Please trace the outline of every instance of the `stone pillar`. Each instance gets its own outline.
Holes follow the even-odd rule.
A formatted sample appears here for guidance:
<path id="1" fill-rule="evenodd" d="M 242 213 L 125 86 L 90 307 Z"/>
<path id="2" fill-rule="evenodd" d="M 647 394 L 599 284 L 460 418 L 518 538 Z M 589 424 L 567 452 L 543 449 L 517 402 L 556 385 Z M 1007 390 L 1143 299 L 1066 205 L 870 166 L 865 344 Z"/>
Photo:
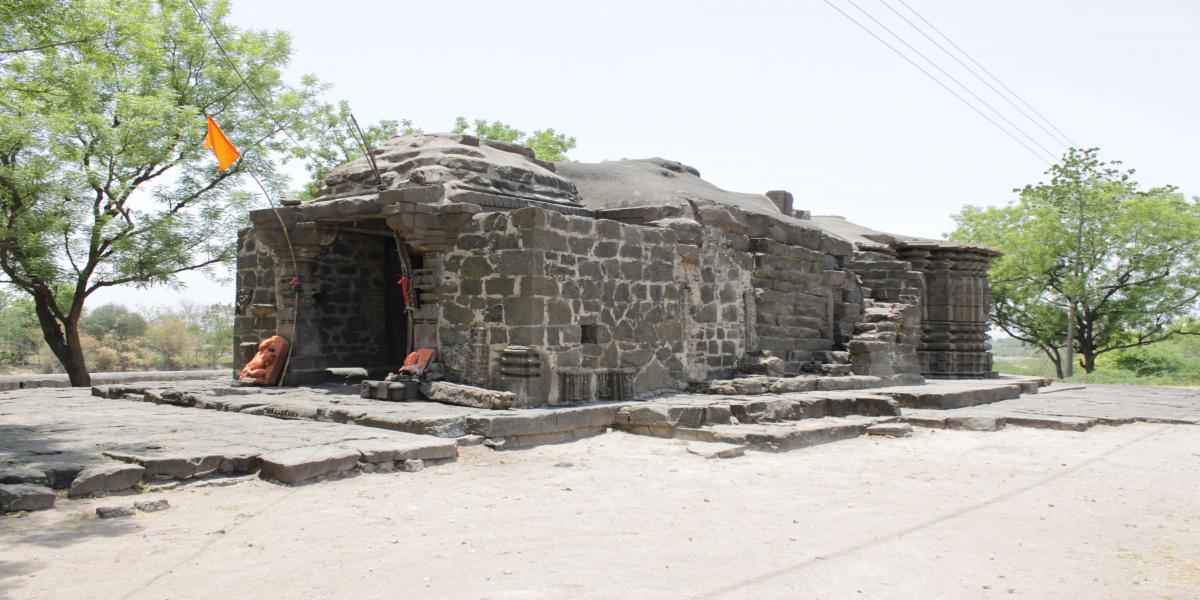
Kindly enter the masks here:
<path id="1" fill-rule="evenodd" d="M 278 221 L 273 225 L 269 222 L 256 224 L 255 234 L 259 241 L 269 246 L 275 255 L 275 285 L 277 301 L 276 334 L 289 340 L 292 348 L 283 384 L 294 385 L 319 382 L 324 379 L 326 364 L 323 349 L 319 307 L 315 297 L 320 291 L 319 269 L 316 260 L 322 248 L 336 240 L 338 225 L 314 222 L 289 222 L 286 236 Z M 301 283 L 298 291 L 291 284 L 294 277 L 298 277 Z"/>
<path id="2" fill-rule="evenodd" d="M 901 258 L 923 273 L 926 285 L 923 304 L 922 332 L 918 355 L 923 376 L 933 378 L 981 378 L 994 377 L 988 332 L 990 327 L 987 271 L 990 261 L 999 254 L 987 248 L 932 243 L 901 246 Z"/>

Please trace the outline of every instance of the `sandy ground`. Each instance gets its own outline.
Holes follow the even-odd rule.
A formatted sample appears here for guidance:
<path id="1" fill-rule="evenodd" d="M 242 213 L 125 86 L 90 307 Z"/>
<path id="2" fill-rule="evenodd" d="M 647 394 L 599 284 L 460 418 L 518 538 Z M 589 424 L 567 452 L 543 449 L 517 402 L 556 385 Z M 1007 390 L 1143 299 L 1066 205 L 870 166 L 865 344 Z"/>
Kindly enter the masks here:
<path id="1" fill-rule="evenodd" d="M 227 487 L 186 487 L 161 493 L 62 503 L 56 510 L 0 519 L 0 596 L 11 598 L 993 598 L 1200 598 L 1200 426 L 1136 424 L 1077 433 L 1013 428 L 994 433 L 923 430 L 906 439 L 860 438 L 783 454 L 750 453 L 734 460 L 706 460 L 687 453 L 680 442 L 612 433 L 569 444 L 505 452 L 468 448 L 459 462 L 414 473 L 371 474 L 290 489 L 255 480 Z M 98 505 L 166 497 L 172 509 L 103 522 L 88 515 Z"/>

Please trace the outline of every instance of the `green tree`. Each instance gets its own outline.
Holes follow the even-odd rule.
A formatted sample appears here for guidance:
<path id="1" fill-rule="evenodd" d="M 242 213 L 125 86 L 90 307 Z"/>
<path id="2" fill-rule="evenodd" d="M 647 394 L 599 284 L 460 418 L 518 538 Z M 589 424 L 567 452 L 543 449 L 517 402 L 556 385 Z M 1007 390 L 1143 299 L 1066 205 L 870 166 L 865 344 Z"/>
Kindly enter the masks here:
<path id="1" fill-rule="evenodd" d="M 236 190 L 251 169 L 272 188 L 283 183 L 272 167 L 271 155 L 285 150 L 281 136 L 288 115 L 302 115 L 320 89 L 311 79 L 295 89 L 282 83 L 281 74 L 289 59 L 290 41 L 285 33 L 239 30 L 224 22 L 229 7 L 225 1 L 193 0 L 213 30 L 211 37 L 187 0 L 39 0 L 0 4 L 0 217 L 6 225 L 0 243 L 0 268 L 11 284 L 31 297 L 44 340 L 77 387 L 90 384 L 79 329 L 86 299 L 101 288 L 126 284 L 145 286 L 172 283 L 178 273 L 209 268 L 234 257 L 233 237 L 251 197 Z M 236 165 L 220 173 L 202 143 L 206 113 L 213 116 L 244 155 Z M 227 50 L 241 77 L 220 53 L 213 37 Z"/>
<path id="2" fill-rule="evenodd" d="M 158 367 L 167 370 L 177 370 L 186 365 L 190 355 L 195 351 L 195 341 L 192 330 L 184 317 L 176 313 L 164 313 L 155 318 L 147 329 L 144 337 L 146 345 L 157 353 L 160 359 Z"/>
<path id="3" fill-rule="evenodd" d="M 363 149 L 351 120 L 351 110 L 346 100 L 335 103 L 319 103 L 312 107 L 300 121 L 300 127 L 309 143 L 307 149 L 293 148 L 292 156 L 303 161 L 308 172 L 312 179 L 298 195 L 305 199 L 312 199 L 316 193 L 316 182 L 323 179 L 335 166 L 363 157 Z M 363 132 L 368 147 L 375 148 L 392 136 L 420 133 L 420 129 L 415 128 L 410 120 L 395 120 L 385 119 L 364 128 Z"/>
<path id="4" fill-rule="evenodd" d="M 143 316 L 129 309 L 123 305 L 108 303 L 87 311 L 81 322 L 81 331 L 94 338 L 101 339 L 111 335 L 120 340 L 128 340 L 142 335 L 147 327 L 147 321 Z"/>
<path id="5" fill-rule="evenodd" d="M 458 134 L 470 132 L 480 138 L 506 142 L 519 143 L 531 148 L 538 159 L 550 162 L 561 162 L 567 160 L 567 152 L 575 148 L 577 139 L 556 132 L 553 128 L 538 130 L 528 134 L 500 121 L 475 120 L 471 122 L 461 116 L 456 118 L 452 132 Z"/>
<path id="6" fill-rule="evenodd" d="M 0 364 L 20 365 L 25 363 L 39 352 L 39 336 L 33 302 L 28 297 L 0 289 Z"/>
<path id="7" fill-rule="evenodd" d="M 1055 365 L 1059 377 L 1069 376 L 1074 354 L 1079 353 L 1079 364 L 1088 374 L 1095 370 L 1097 357 L 1112 351 L 1146 345 L 1178 335 L 1200 333 L 1190 316 L 1195 314 L 1200 293 L 1200 205 L 1196 199 L 1189 201 L 1172 186 L 1143 189 L 1132 178 L 1134 170 L 1121 170 L 1119 162 L 1102 162 L 1095 149 L 1072 149 L 1047 172 L 1050 180 L 1022 188 L 1016 201 L 1002 208 L 965 207 L 956 218 L 958 226 L 951 239 L 990 246 L 1005 253 L 991 268 L 992 317 L 997 326 L 1016 339 L 1041 349 Z"/>

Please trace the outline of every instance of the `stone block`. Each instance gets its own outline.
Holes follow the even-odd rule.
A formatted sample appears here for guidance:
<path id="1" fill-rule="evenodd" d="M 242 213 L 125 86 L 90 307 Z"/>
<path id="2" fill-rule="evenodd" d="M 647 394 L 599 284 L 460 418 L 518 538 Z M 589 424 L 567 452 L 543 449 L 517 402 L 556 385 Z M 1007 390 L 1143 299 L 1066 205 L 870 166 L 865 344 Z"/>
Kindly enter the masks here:
<path id="1" fill-rule="evenodd" d="M 747 446 L 740 444 L 734 444 L 715 442 L 707 442 L 695 441 L 687 444 L 687 452 L 701 456 L 707 459 L 717 459 L 732 458 L 744 455 Z"/>
<path id="2" fill-rule="evenodd" d="M 732 414 L 728 405 L 720 404 L 714 404 L 704 407 L 704 424 L 729 424 Z"/>
<path id="3" fill-rule="evenodd" d="M 907 423 L 882 423 L 870 426 L 866 430 L 868 435 L 876 436 L 897 437 L 908 437 L 912 432 L 912 426 Z"/>
<path id="4" fill-rule="evenodd" d="M 99 518 L 104 519 L 130 517 L 136 514 L 132 506 L 124 505 L 126 506 L 109 506 L 99 507 L 94 510 L 96 514 Z"/>
<path id="5" fill-rule="evenodd" d="M 142 477 L 148 479 L 189 479 L 207 476 L 219 470 L 223 458 L 220 454 L 181 455 L 149 449 L 145 450 L 122 450 L 117 449 L 104 452 L 105 456 L 123 462 L 139 465 L 145 469 Z"/>
<path id="6" fill-rule="evenodd" d="M 48 509 L 53 507 L 56 497 L 54 491 L 44 486 L 25 483 L 18 484 L 0 484 L 0 512 L 31 511 Z"/>
<path id="7" fill-rule="evenodd" d="M 543 298 L 505 298 L 503 302 L 507 325 L 511 327 L 520 326 L 543 325 L 545 320 L 544 303 Z"/>
<path id="8" fill-rule="evenodd" d="M 1005 418 L 1001 417 L 975 416 L 952 416 L 946 418 L 945 425 L 947 429 L 970 431 L 997 431 L 1003 428 L 1006 424 Z"/>
<path id="9" fill-rule="evenodd" d="M 23 484 L 46 485 L 50 483 L 49 479 L 44 471 L 25 467 L 7 467 L 5 468 L 0 468 L 0 484 Z"/>
<path id="10" fill-rule="evenodd" d="M 261 477 L 289 485 L 301 483 L 323 476 L 348 471 L 356 466 L 361 455 L 359 451 L 341 446 L 328 445 L 300 447 L 270 452 L 261 456 Z"/>
<path id="11" fill-rule="evenodd" d="M 428 382 L 421 384 L 421 392 L 428 400 L 441 403 L 454 405 L 497 410 L 511 408 L 519 402 L 515 393 L 441 381 L 436 382 Z"/>
<path id="12" fill-rule="evenodd" d="M 782 378 L 771 383 L 769 391 L 776 394 L 802 392 L 808 392 L 816 389 L 816 378 L 812 377 L 789 377 Z"/>
<path id="13" fill-rule="evenodd" d="M 668 411 L 668 417 L 669 421 L 673 426 L 693 428 L 703 425 L 705 414 L 705 408 L 701 406 L 671 406 Z"/>
<path id="14" fill-rule="evenodd" d="M 97 492 L 113 492 L 132 488 L 142 480 L 145 468 L 139 465 L 120 463 L 109 463 L 90 466 L 82 469 L 71 484 L 68 495 L 73 498 L 88 496 Z"/>
<path id="15" fill-rule="evenodd" d="M 646 425 L 665 424 L 670 421 L 670 408 L 663 405 L 647 405 L 643 406 L 633 406 L 628 408 L 627 412 L 628 416 L 628 423 L 631 425 Z"/>

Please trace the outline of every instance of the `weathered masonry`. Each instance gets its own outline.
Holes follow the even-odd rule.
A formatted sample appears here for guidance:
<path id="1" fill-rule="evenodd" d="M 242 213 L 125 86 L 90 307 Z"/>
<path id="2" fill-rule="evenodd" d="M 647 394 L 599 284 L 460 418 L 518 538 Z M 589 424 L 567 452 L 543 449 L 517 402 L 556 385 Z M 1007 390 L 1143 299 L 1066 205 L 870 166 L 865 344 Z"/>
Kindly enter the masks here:
<path id="1" fill-rule="evenodd" d="M 374 152 L 382 181 L 362 158 L 331 171 L 313 202 L 250 213 L 252 226 L 242 234 L 238 261 L 236 343 L 247 344 L 278 333 L 294 343 L 285 384 L 320 381 L 335 368 L 358 367 L 379 374 L 394 370 L 411 349 L 433 347 L 449 381 L 517 393 L 523 406 L 554 405 L 629 397 L 747 373 L 879 376 L 894 382 L 915 382 L 923 377 L 974 378 L 993 376 L 987 334 L 987 264 L 997 253 L 986 248 L 892 235 L 794 209 L 788 192 L 732 193 L 708 184 L 692 167 L 660 159 L 551 164 L 536 160 L 527 148 L 460 135 L 423 134 L 395 138 Z"/>

